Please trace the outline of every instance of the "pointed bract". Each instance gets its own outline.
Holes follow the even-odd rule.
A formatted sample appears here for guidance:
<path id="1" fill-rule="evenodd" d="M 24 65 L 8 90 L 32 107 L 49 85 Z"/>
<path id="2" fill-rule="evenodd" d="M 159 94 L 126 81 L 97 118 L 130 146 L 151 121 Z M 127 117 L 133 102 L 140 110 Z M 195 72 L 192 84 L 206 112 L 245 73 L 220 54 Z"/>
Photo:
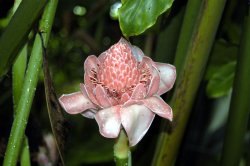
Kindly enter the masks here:
<path id="1" fill-rule="evenodd" d="M 158 115 L 162 117 L 170 120 L 171 121 L 172 121 L 173 115 L 171 107 L 163 100 L 158 96 L 152 96 L 154 97 L 150 97 L 146 99 L 142 100 L 145 106 L 151 110 L 153 112 Z"/>
<path id="2" fill-rule="evenodd" d="M 161 95 L 165 93 L 170 90 L 173 86 L 176 78 L 176 69 L 173 65 L 161 63 L 156 62 L 155 64 L 156 64 L 158 71 L 159 69 L 160 78 L 160 82 L 159 89 L 157 93 L 159 95 Z"/>
<path id="3" fill-rule="evenodd" d="M 99 130 L 101 134 L 105 137 L 110 138 L 115 138 L 119 135 L 121 123 L 120 116 L 120 106 L 115 106 L 101 110 L 97 112 L 95 118 L 99 126 Z"/>
<path id="4" fill-rule="evenodd" d="M 59 99 L 59 101 L 62 106 L 65 110 L 67 112 L 70 114 L 76 114 L 81 113 L 86 110 L 89 109 L 97 109 L 97 107 L 91 102 L 87 96 L 85 96 L 80 92 L 77 92 L 69 94 L 65 95 L 62 95 Z"/>
<path id="5" fill-rule="evenodd" d="M 124 128 L 128 136 L 130 146 L 133 146 L 137 144 L 147 132 L 154 118 L 155 114 L 146 107 L 143 105 L 139 105 L 135 104 L 125 107 L 124 106 L 121 110 L 121 121 Z"/>

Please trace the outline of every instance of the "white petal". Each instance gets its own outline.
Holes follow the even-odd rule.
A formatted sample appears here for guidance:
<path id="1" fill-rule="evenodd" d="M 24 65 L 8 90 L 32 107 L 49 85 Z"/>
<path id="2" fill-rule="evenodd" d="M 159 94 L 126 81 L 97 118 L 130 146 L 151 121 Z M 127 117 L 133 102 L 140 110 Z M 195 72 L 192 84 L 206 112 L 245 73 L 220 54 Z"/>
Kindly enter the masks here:
<path id="1" fill-rule="evenodd" d="M 176 69 L 173 65 L 161 63 L 155 62 L 156 65 L 160 75 L 160 84 L 159 89 L 157 93 L 159 95 L 161 95 L 165 93 L 173 87 L 176 77 Z"/>
<path id="2" fill-rule="evenodd" d="M 99 126 L 99 130 L 102 136 L 109 138 L 115 138 L 119 135 L 121 123 L 120 116 L 120 106 L 113 106 L 115 107 L 110 107 L 99 111 L 97 112 L 95 118 Z"/>
<path id="3" fill-rule="evenodd" d="M 98 110 L 91 109 L 89 109 L 81 113 L 81 115 L 87 118 L 94 119 L 95 115 L 97 111 Z"/>
<path id="4" fill-rule="evenodd" d="M 143 52 L 140 48 L 136 46 L 132 46 L 131 48 L 133 56 L 135 57 L 138 62 L 141 62 L 144 56 L 145 56 Z"/>
<path id="5" fill-rule="evenodd" d="M 121 110 L 121 121 L 124 128 L 128 136 L 130 146 L 135 146 L 142 138 L 145 135 L 149 128 L 153 120 L 155 115 L 153 112 L 143 105 L 139 105 L 136 104 L 125 107 L 124 106 Z"/>
<path id="6" fill-rule="evenodd" d="M 80 92 L 76 92 L 74 93 L 63 95 L 59 98 L 59 101 L 61 105 L 64 109 L 64 110 L 70 114 L 76 114 L 81 113 L 86 110 L 89 109 L 96 109 L 97 107 L 92 103 L 88 97 L 83 95 L 84 94 Z"/>

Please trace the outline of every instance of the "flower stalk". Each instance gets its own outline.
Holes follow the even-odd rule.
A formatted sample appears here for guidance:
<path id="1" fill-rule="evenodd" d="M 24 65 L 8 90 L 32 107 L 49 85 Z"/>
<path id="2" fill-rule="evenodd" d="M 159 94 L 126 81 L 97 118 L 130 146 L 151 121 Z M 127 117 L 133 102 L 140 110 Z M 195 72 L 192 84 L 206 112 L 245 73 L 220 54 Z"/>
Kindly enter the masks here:
<path id="1" fill-rule="evenodd" d="M 114 156 L 115 162 L 117 166 L 130 166 L 132 165 L 131 158 L 131 154 L 129 145 L 128 140 L 128 139 L 124 130 L 121 130 L 121 131 L 117 139 L 116 140 L 114 147 Z"/>
<path id="2" fill-rule="evenodd" d="M 41 40 L 39 35 L 37 33 L 35 40 L 27 70 L 24 82 L 23 87 L 22 93 L 17 107 L 17 113 L 14 119 L 6 151 L 3 166 L 14 166 L 16 165 L 20 150 L 22 146 L 24 135 L 25 130 L 27 123 L 30 111 L 31 106 L 35 92 L 38 79 L 42 64 L 42 45 Z M 43 32 L 43 37 L 46 45 L 47 45 L 55 13 L 58 0 L 51 0 L 47 5 L 40 23 L 39 29 Z"/>
<path id="3" fill-rule="evenodd" d="M 166 133 L 168 125 L 164 121 L 162 125 L 163 127 L 162 133 L 160 134 L 156 151 L 152 164 L 153 166 L 166 165 L 174 165 L 185 129 L 190 113 L 203 73 L 215 36 L 217 29 L 225 4 L 225 0 L 220 1 L 214 0 L 203 0 L 200 5 L 199 10 L 196 10 L 198 16 L 194 22 L 193 30 L 194 30 L 191 36 L 189 36 L 189 42 L 183 42 L 184 45 L 178 47 L 178 48 L 183 47 L 185 54 L 185 62 L 184 62 L 178 77 L 176 89 L 172 100 L 171 105 L 174 111 L 174 122 L 177 126 L 173 129 L 171 134 Z M 193 12 L 193 6 L 190 6 L 190 4 L 196 4 L 193 2 L 197 2 L 199 4 L 197 0 L 190 0 L 187 7 L 186 14 L 187 16 L 189 12 Z M 181 64 L 178 56 L 176 59 L 175 63 L 178 67 L 182 66 L 182 62 Z M 188 45 L 188 49 L 186 49 L 186 44 Z M 181 57 L 183 55 L 177 54 Z M 181 37 L 179 40 L 183 40 Z M 177 69 L 177 71 L 181 69 Z"/>
<path id="4" fill-rule="evenodd" d="M 17 105 L 19 101 L 21 95 L 25 74 L 27 59 L 27 43 L 23 48 L 19 54 L 17 59 L 13 66 L 12 70 L 12 74 L 13 78 L 12 77 L 13 83 L 13 96 L 14 112 L 14 116 L 15 116 L 17 108 Z M 29 166 L 31 165 L 30 160 L 30 156 L 28 140 L 27 136 L 25 136 L 24 139 L 21 152 L 20 160 L 21 166 Z"/>
<path id="5" fill-rule="evenodd" d="M 249 100 L 250 102 L 250 93 L 248 93 L 249 86 L 250 82 L 250 64 L 249 66 L 250 58 L 250 17 L 249 13 L 250 7 L 249 8 L 245 20 L 245 24 L 242 35 L 241 39 L 241 43 L 240 47 L 236 70 L 236 75 L 234 81 L 233 91 L 231 101 L 225 137 L 222 156 L 221 163 L 222 166 L 229 166 L 240 165 L 240 159 L 242 155 L 243 149 L 244 139 L 247 129 L 250 107 Z"/>

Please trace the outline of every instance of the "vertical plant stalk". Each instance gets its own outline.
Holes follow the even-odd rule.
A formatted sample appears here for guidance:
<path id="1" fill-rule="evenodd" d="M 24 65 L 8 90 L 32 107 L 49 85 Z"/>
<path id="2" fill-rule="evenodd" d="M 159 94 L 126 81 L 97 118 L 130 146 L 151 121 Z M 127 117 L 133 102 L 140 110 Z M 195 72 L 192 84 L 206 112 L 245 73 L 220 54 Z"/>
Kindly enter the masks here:
<path id="1" fill-rule="evenodd" d="M 117 140 L 116 141 L 115 145 L 114 146 L 114 154 L 116 165 L 117 166 L 131 166 L 132 164 L 131 158 L 131 154 L 130 149 L 128 145 L 128 140 L 126 135 L 124 131 L 125 130 L 121 130 L 121 131 Z"/>
<path id="2" fill-rule="evenodd" d="M 242 156 L 244 139 L 247 130 L 248 118 L 249 120 L 250 102 L 249 104 L 250 98 L 249 88 L 250 80 L 250 22 L 250 17 L 249 13 L 250 7 L 249 8 L 245 19 L 245 23 L 241 39 L 241 43 L 240 47 L 236 70 L 236 75 L 234 81 L 233 91 L 230 106 L 229 114 L 224 143 L 222 156 L 221 163 L 222 166 L 232 166 L 239 165 L 241 156 Z"/>
<path id="3" fill-rule="evenodd" d="M 16 115 L 16 111 L 17 107 L 21 94 L 24 80 L 26 68 L 27 60 L 27 45 L 25 45 L 19 54 L 18 57 L 15 62 L 12 68 L 12 74 L 13 78 L 12 79 L 13 91 L 13 95 L 14 111 Z"/>
<path id="4" fill-rule="evenodd" d="M 164 120 L 162 133 L 160 134 L 156 151 L 153 161 L 152 165 L 155 166 L 167 165 L 170 166 L 174 164 L 178 151 L 185 129 L 190 113 L 191 108 L 197 92 L 201 79 L 202 79 L 204 67 L 206 66 L 207 61 L 217 30 L 225 4 L 225 0 L 218 1 L 216 0 L 203 0 L 201 3 L 197 14 L 198 16 L 195 22 L 194 31 L 187 42 L 183 42 L 184 45 L 180 45 L 179 48 L 182 47 L 185 49 L 185 56 L 179 54 L 176 58 L 175 64 L 177 64 L 177 68 L 180 64 L 184 65 L 180 73 L 177 81 L 176 88 L 171 103 L 172 108 L 174 112 L 174 119 L 172 131 L 169 135 L 166 132 L 168 128 Z M 192 6 L 188 6 L 186 13 L 192 12 Z M 198 0 L 190 0 L 189 4 L 196 4 L 193 2 Z M 180 56 L 184 58 L 185 62 L 180 62 Z M 188 26 L 188 24 L 183 24 L 183 26 Z M 186 49 L 186 43 L 188 45 L 188 49 Z M 185 40 L 180 38 L 179 40 Z"/>
<path id="5" fill-rule="evenodd" d="M 28 35 L 32 27 L 37 19 L 40 15 L 47 1 L 45 0 L 23 0 L 16 11 L 5 30 L 0 39 L 0 77 L 4 75 L 9 69 L 14 62 L 19 51 L 24 45 L 28 37 Z"/>
<path id="6" fill-rule="evenodd" d="M 35 38 L 34 44 L 28 66 L 25 78 L 22 92 L 19 103 L 18 102 L 17 112 L 16 116 L 15 116 L 10 135 L 9 140 L 6 151 L 3 166 L 14 166 L 16 165 L 19 153 L 23 140 L 24 134 L 28 119 L 30 111 L 38 80 L 38 79 L 42 64 L 42 45 L 40 37 L 38 33 Z M 50 0 L 47 5 L 41 20 L 39 28 L 43 33 L 43 38 L 46 46 L 47 45 L 52 25 L 54 18 L 58 0 Z"/>
<path id="7" fill-rule="evenodd" d="M 28 141 L 28 137 L 26 135 L 24 138 L 23 145 L 20 158 L 20 165 L 23 166 L 31 166 L 30 158 L 30 154 Z"/>
<path id="8" fill-rule="evenodd" d="M 13 83 L 13 94 L 14 112 L 14 116 L 15 116 L 17 108 L 17 105 L 20 98 L 23 85 L 24 78 L 25 74 L 27 59 L 27 45 L 25 45 L 19 54 L 17 59 L 13 66 L 12 70 L 12 74 L 13 78 L 12 77 Z M 22 147 L 21 156 L 20 160 L 21 158 L 20 164 L 21 162 L 21 166 L 29 166 L 31 165 L 30 160 L 30 155 L 29 148 L 28 139 L 25 135 L 24 141 Z"/>
<path id="9" fill-rule="evenodd" d="M 18 102 L 20 98 L 23 85 L 24 78 L 27 64 L 27 43 L 22 49 L 17 58 L 14 64 L 13 63 L 12 72 L 13 98 L 14 115 L 15 117 Z M 24 141 L 22 146 L 20 162 L 21 164 L 21 166 L 29 166 L 31 165 L 30 160 L 30 153 L 29 148 L 28 139 L 25 135 Z M 14 4 L 13 10 L 13 14 L 15 12 L 21 2 L 21 0 L 16 0 Z"/>
<path id="10" fill-rule="evenodd" d="M 201 14 L 200 9 L 201 11 L 201 6 L 202 0 L 189 0 L 186 8 L 184 17 L 179 38 L 175 55 L 175 66 L 177 70 L 177 81 L 179 76 L 179 75 L 183 68 L 184 63 L 187 56 L 187 53 L 191 46 L 192 37 L 196 31 L 197 25 L 196 27 L 198 16 L 199 18 Z"/>

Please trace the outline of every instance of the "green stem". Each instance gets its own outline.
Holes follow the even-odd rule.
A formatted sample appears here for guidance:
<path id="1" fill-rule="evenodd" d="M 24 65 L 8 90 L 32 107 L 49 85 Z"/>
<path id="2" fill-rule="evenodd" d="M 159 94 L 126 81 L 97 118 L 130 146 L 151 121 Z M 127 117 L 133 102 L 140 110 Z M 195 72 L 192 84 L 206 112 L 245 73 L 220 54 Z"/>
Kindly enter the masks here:
<path id="1" fill-rule="evenodd" d="M 28 35 L 35 22 L 40 15 L 47 1 L 45 0 L 23 0 L 13 16 L 10 22 L 6 28 L 0 39 L 0 77 L 1 77 L 5 74 L 6 74 L 10 67 L 14 62 L 20 49 L 23 47 L 28 37 Z"/>
<path id="2" fill-rule="evenodd" d="M 166 165 L 170 166 L 174 164 L 178 151 L 185 129 L 190 113 L 191 108 L 197 92 L 200 82 L 202 78 L 204 68 L 206 65 L 207 61 L 215 36 L 225 4 L 225 0 L 218 1 L 216 0 L 202 0 L 197 14 L 198 16 L 194 23 L 193 29 L 195 30 L 192 34 L 192 36 L 189 36 L 188 42 L 183 42 L 184 45 L 180 45 L 179 48 L 183 47 L 185 56 L 178 54 L 176 58 L 175 64 L 180 67 L 183 63 L 177 82 L 175 91 L 171 103 L 174 113 L 174 122 L 175 126 L 170 134 L 166 134 L 167 128 L 166 121 L 163 122 L 162 127 L 163 129 L 161 134 L 160 134 L 155 155 L 152 164 L 154 166 Z M 189 6 L 196 3 L 193 1 L 196 1 L 199 5 L 198 0 L 190 0 L 187 7 L 186 13 L 193 12 L 193 6 Z M 184 58 L 185 62 L 180 64 L 180 56 Z M 183 24 L 183 26 L 190 26 L 187 24 Z M 185 40 L 180 38 L 179 40 Z M 183 35 L 179 36 L 182 37 Z"/>
<path id="3" fill-rule="evenodd" d="M 180 71 L 182 71 L 186 57 L 187 57 L 187 53 L 191 46 L 192 37 L 196 31 L 197 25 L 196 27 L 198 17 L 202 17 L 199 15 L 203 14 L 200 12 L 201 8 L 202 0 L 189 0 L 187 5 L 182 25 L 178 43 L 175 55 L 175 66 L 177 70 L 177 79 L 179 76 Z"/>
<path id="4" fill-rule="evenodd" d="M 128 145 L 128 140 L 126 135 L 124 131 L 125 130 L 121 130 L 121 131 L 117 140 L 116 141 L 115 145 L 114 146 L 114 153 L 115 161 L 117 166 L 129 166 L 133 165 L 131 163 L 131 154 L 130 149 Z"/>
<path id="5" fill-rule="evenodd" d="M 16 111 L 19 100 L 21 95 L 23 84 L 25 73 L 27 61 L 27 45 L 25 45 L 19 54 L 18 57 L 15 62 L 12 69 L 12 73 L 13 79 L 12 77 L 13 85 L 13 97 L 14 109 L 16 115 Z"/>
<path id="6" fill-rule="evenodd" d="M 28 137 L 26 135 L 24 138 L 23 145 L 21 153 L 20 161 L 21 159 L 20 164 L 22 166 L 31 166 L 30 158 L 30 154 L 28 141 Z"/>
<path id="7" fill-rule="evenodd" d="M 42 64 L 42 48 L 41 39 L 39 35 L 37 34 L 35 39 L 34 44 L 31 55 L 25 78 L 22 92 L 19 103 L 18 102 L 17 112 L 16 116 L 15 116 L 10 135 L 5 156 L 3 166 L 12 166 L 16 165 L 19 152 L 23 141 L 24 133 L 29 115 L 31 106 L 36 88 L 37 83 Z M 39 26 L 40 29 L 43 33 L 43 38 L 46 46 L 47 45 L 55 13 L 58 0 L 50 0 L 45 10 Z"/>
<path id="8" fill-rule="evenodd" d="M 13 94 L 14 112 L 14 116 L 17 112 L 16 113 L 17 108 L 17 105 L 20 98 L 23 85 L 24 78 L 25 74 L 27 59 L 27 45 L 25 45 L 18 56 L 17 60 L 16 61 L 13 66 L 12 71 L 13 79 L 12 77 L 13 83 Z M 29 150 L 28 139 L 25 135 L 25 137 L 22 148 L 21 155 L 21 166 L 30 166 L 30 155 Z"/>
<path id="9" fill-rule="evenodd" d="M 21 51 L 17 57 L 17 58 L 12 68 L 12 78 L 13 84 L 12 82 L 13 88 L 13 96 L 14 112 L 14 116 L 16 113 L 17 105 L 20 98 L 23 85 L 24 78 L 27 64 L 27 44 L 26 44 Z M 29 166 L 31 165 L 30 160 L 30 154 L 29 149 L 28 138 L 25 136 L 22 148 L 20 161 L 21 165 L 22 166 Z M 13 14 L 21 3 L 21 0 L 16 0 L 14 4 L 13 10 Z"/>
<path id="10" fill-rule="evenodd" d="M 231 101 L 228 119 L 228 123 L 226 129 L 225 139 L 222 156 L 221 163 L 222 166 L 232 166 L 239 165 L 240 159 L 242 155 L 244 140 L 245 135 L 247 130 L 247 126 L 249 117 L 250 105 L 249 100 L 250 102 L 250 93 L 248 93 L 250 81 L 250 64 L 249 66 L 250 58 L 250 17 L 249 12 L 248 14 L 245 20 L 245 27 L 244 25 L 242 36 L 238 59 L 237 63 L 236 74 L 234 81 L 233 91 Z M 250 6 L 249 8 L 248 10 L 250 10 Z"/>

